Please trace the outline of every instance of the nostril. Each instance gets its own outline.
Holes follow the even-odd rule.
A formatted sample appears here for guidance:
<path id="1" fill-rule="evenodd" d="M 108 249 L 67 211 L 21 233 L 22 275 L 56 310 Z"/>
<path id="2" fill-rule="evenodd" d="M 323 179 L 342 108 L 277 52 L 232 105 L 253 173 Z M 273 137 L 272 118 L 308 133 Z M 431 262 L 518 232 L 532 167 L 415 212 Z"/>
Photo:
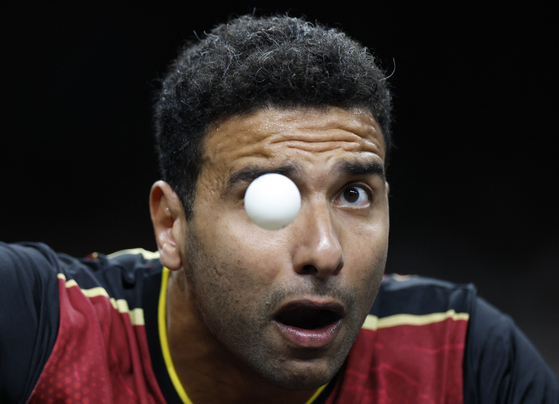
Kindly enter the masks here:
<path id="1" fill-rule="evenodd" d="M 303 272 L 309 274 L 314 274 L 318 273 L 318 269 L 315 266 L 311 265 L 305 265 L 303 268 Z"/>
<path id="2" fill-rule="evenodd" d="M 340 259 L 337 264 L 331 265 L 326 264 L 328 263 L 323 263 L 324 265 L 307 264 L 302 266 L 296 271 L 300 274 L 307 275 L 312 275 L 317 277 L 322 278 L 332 275 L 336 275 L 340 273 L 344 265 L 343 259 Z"/>

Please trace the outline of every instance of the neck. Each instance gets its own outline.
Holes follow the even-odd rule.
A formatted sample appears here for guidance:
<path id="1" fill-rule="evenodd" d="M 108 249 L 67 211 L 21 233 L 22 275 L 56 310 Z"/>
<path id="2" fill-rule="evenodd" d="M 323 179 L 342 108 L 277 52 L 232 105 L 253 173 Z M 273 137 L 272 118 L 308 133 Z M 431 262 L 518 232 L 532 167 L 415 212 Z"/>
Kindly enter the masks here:
<path id="1" fill-rule="evenodd" d="M 204 403 L 264 403 L 271 404 L 288 402 L 306 404 L 315 393 L 316 389 L 299 391 L 281 389 L 268 382 L 230 353 L 209 331 L 200 317 L 186 283 L 186 277 L 183 270 L 170 276 L 166 299 L 166 328 L 170 356 L 177 376 L 189 399 L 193 404 Z"/>

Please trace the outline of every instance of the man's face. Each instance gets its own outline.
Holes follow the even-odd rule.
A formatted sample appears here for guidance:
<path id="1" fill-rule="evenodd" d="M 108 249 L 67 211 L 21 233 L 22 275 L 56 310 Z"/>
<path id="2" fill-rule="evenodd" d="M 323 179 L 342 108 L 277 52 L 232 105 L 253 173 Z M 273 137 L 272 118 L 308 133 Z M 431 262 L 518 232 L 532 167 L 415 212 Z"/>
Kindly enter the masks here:
<path id="1" fill-rule="evenodd" d="M 209 132 L 204 143 L 205 152 L 194 205 L 194 215 L 187 225 L 183 262 L 187 271 L 189 289 L 202 321 L 213 337 L 242 363 L 273 384 L 286 389 L 310 389 L 325 383 L 333 377 L 345 359 L 376 296 L 383 274 L 388 244 L 388 188 L 383 173 L 385 149 L 381 131 L 370 113 L 363 109 L 347 110 L 332 108 L 325 111 L 310 109 L 264 109 L 248 116 L 229 118 Z M 266 172 L 279 172 L 292 179 L 301 191 L 302 203 L 300 213 L 290 225 L 278 231 L 263 230 L 251 221 L 244 210 L 243 198 L 250 181 Z"/>

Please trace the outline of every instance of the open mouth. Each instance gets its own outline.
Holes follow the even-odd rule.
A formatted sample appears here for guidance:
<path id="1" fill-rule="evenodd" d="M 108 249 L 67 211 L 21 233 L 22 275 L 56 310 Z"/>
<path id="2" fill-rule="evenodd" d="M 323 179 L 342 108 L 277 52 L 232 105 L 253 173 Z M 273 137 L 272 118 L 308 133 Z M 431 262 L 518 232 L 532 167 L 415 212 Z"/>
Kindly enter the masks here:
<path id="1" fill-rule="evenodd" d="M 284 339 L 295 346 L 303 348 L 326 348 L 335 340 L 341 328 L 341 321 L 345 315 L 343 306 L 337 303 L 317 303 L 305 300 L 285 304 L 277 313 L 274 318 L 277 329 Z"/>
<path id="2" fill-rule="evenodd" d="M 342 318 L 342 308 L 335 304 L 322 306 L 316 306 L 311 304 L 299 303 L 294 303 L 286 306 L 276 315 L 275 320 L 280 323 L 289 327 L 293 327 L 305 330 L 315 330 L 323 328 L 336 323 Z"/>

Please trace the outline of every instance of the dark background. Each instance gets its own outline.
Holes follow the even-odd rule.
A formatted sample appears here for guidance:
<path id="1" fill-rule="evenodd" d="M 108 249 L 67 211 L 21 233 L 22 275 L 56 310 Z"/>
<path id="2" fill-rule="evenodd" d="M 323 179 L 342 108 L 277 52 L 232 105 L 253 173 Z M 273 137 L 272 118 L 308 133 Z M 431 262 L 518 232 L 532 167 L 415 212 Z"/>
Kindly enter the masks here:
<path id="1" fill-rule="evenodd" d="M 511 316 L 530 337 L 555 371 L 559 374 L 559 298 L 559 216 L 557 212 L 557 38 L 550 6 L 504 1 L 482 2 L 425 2 L 381 1 L 360 2 L 348 0 L 336 4 L 297 2 L 297 7 L 287 7 L 285 2 L 268 1 L 265 6 L 237 1 L 225 6 L 209 2 L 194 7 L 191 2 L 149 2 L 122 3 L 103 1 L 94 4 L 13 2 L 4 7 L 0 18 L 1 42 L 0 240 L 7 241 L 43 241 L 58 251 L 80 256 L 96 251 L 107 253 L 132 246 L 155 250 L 148 210 L 149 187 L 158 177 L 152 138 L 151 101 L 156 83 L 182 43 L 196 32 L 200 35 L 230 15 L 248 13 L 256 6 L 257 14 L 286 11 L 341 28 L 375 51 L 385 69 L 394 73 L 391 80 L 396 96 L 394 134 L 396 144 L 388 174 L 391 185 L 391 247 L 387 271 L 435 276 L 457 282 L 475 282 L 481 295 Z"/>

